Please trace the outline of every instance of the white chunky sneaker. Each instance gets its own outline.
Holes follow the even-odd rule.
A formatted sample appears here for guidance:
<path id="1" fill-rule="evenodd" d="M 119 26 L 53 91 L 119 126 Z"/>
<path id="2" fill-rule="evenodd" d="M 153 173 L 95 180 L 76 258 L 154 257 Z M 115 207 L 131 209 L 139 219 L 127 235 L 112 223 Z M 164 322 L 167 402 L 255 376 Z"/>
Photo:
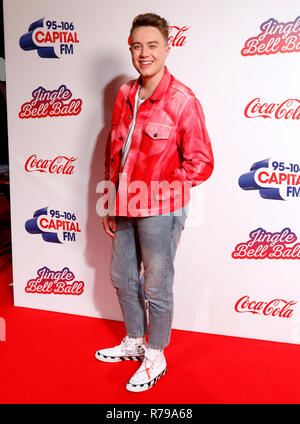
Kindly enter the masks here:
<path id="1" fill-rule="evenodd" d="M 143 345 L 145 351 L 145 355 L 143 363 L 140 367 L 131 378 L 126 385 L 126 390 L 133 392 L 140 392 L 145 391 L 149 389 L 154 386 L 157 382 L 167 371 L 167 367 L 165 357 L 162 351 L 150 349 Z"/>
<path id="2" fill-rule="evenodd" d="M 116 362 L 128 360 L 137 361 L 142 361 L 144 358 L 144 350 L 143 346 L 144 338 L 129 338 L 127 335 L 122 341 L 120 345 L 111 348 L 101 349 L 96 352 L 95 356 L 98 360 L 106 362 Z"/>

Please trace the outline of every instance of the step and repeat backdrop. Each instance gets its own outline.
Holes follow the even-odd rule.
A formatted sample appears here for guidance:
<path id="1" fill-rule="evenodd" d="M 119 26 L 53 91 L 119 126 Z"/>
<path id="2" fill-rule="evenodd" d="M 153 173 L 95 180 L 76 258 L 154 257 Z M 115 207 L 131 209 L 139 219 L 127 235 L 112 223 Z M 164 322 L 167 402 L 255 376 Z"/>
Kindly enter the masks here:
<path id="1" fill-rule="evenodd" d="M 131 62 L 128 40 L 132 19 L 140 13 L 153 12 L 166 18 L 170 26 L 169 44 L 171 48 L 166 64 L 170 72 L 194 91 L 203 106 L 215 157 L 215 168 L 210 180 L 192 190 L 187 221 L 178 248 L 175 264 L 175 310 L 173 328 L 202 332 L 300 344 L 300 130 L 300 92 L 299 87 L 300 51 L 300 9 L 298 0 L 254 0 L 250 2 L 211 0 L 195 0 L 184 3 L 180 0 L 129 1 L 67 0 L 4 0 L 4 13 L 10 166 L 14 304 L 18 306 L 122 321 L 121 310 L 109 275 L 111 240 L 104 232 L 99 214 L 100 187 L 104 171 L 104 150 L 116 94 L 123 83 L 138 76 Z"/>

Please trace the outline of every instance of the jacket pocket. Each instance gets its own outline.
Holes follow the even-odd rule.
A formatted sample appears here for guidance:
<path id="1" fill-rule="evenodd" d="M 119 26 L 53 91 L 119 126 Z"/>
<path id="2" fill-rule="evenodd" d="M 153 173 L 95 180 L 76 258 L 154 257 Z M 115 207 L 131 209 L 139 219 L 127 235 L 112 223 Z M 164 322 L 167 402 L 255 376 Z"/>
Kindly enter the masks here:
<path id="1" fill-rule="evenodd" d="M 149 122 L 146 126 L 144 130 L 144 133 L 148 135 L 152 140 L 165 140 L 169 139 L 171 131 L 173 127 L 159 123 Z"/>

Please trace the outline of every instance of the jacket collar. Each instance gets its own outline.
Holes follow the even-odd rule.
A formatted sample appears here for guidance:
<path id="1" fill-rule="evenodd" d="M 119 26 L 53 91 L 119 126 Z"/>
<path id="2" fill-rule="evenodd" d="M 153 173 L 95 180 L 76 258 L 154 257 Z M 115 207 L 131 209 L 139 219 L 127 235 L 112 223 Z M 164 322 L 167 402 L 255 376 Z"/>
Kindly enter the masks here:
<path id="1" fill-rule="evenodd" d="M 167 66 L 165 66 L 165 70 L 163 75 L 158 85 L 153 93 L 149 98 L 151 102 L 159 101 L 163 96 L 168 88 L 171 79 L 171 75 L 168 70 Z M 133 107 L 135 101 L 135 97 L 138 87 L 142 82 L 142 78 L 141 76 L 135 80 L 130 90 L 128 95 L 128 99 L 130 100 L 132 107 Z"/>

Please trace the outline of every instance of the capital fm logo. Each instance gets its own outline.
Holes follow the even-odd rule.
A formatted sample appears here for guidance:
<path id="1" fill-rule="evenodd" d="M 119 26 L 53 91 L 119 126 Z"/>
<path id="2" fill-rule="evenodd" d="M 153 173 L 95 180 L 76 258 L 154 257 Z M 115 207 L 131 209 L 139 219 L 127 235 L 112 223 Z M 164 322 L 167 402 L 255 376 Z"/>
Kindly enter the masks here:
<path id="1" fill-rule="evenodd" d="M 249 172 L 243 174 L 239 177 L 238 184 L 243 190 L 250 191 L 258 191 L 261 197 L 265 199 L 280 200 L 300 199 L 300 162 L 299 164 L 292 161 L 270 158 L 254 163 L 251 167 Z"/>
<path id="2" fill-rule="evenodd" d="M 75 213 L 67 211 L 62 211 L 49 207 L 45 207 L 35 211 L 32 218 L 26 221 L 25 228 L 28 233 L 34 235 L 41 235 L 42 239 L 47 242 L 64 244 L 69 242 L 72 243 L 76 242 L 77 237 L 81 232 L 80 226 Z"/>
<path id="3" fill-rule="evenodd" d="M 247 39 L 241 52 L 242 56 L 267 55 L 281 53 L 285 53 L 300 52 L 300 15 L 294 21 L 284 22 L 279 22 L 275 19 L 271 18 L 261 24 L 260 27 L 261 32 L 256 36 Z"/>
<path id="4" fill-rule="evenodd" d="M 29 24 L 28 32 L 24 34 L 20 37 L 19 44 L 22 49 L 26 51 L 36 50 L 40 58 L 60 58 L 64 56 L 73 55 L 77 44 L 79 43 L 78 34 L 74 24 L 72 21 L 60 21 L 44 17 Z"/>

